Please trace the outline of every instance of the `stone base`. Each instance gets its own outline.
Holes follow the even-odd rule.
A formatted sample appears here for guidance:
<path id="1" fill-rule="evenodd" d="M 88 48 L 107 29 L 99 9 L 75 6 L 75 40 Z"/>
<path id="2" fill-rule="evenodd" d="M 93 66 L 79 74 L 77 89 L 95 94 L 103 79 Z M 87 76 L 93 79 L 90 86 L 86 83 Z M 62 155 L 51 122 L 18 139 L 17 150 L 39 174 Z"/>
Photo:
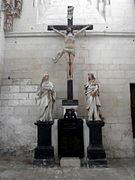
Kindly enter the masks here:
<path id="1" fill-rule="evenodd" d="M 87 152 L 87 157 L 90 159 L 105 159 L 106 158 L 106 154 L 104 148 L 102 147 L 89 147 L 88 145 Z"/>
<path id="2" fill-rule="evenodd" d="M 79 102 L 78 104 L 78 100 L 63 100 L 62 102 L 62 106 L 78 106 Z"/>
<path id="3" fill-rule="evenodd" d="M 54 167 L 55 162 L 54 157 L 54 148 L 53 146 L 43 147 L 37 146 L 39 147 L 35 148 L 35 152 L 34 157 L 35 158 L 33 162 L 33 164 L 37 166 L 50 167 Z"/>
<path id="4" fill-rule="evenodd" d="M 40 146 L 42 147 L 38 146 L 39 147 L 35 148 L 35 152 L 34 157 L 36 159 L 49 159 L 54 157 L 54 147 L 52 146 L 47 146 L 49 147 L 45 146 L 46 147 Z"/>
<path id="5" fill-rule="evenodd" d="M 55 122 L 51 121 L 47 121 L 41 122 L 43 121 L 38 121 L 34 124 L 37 125 L 38 131 L 37 135 L 37 139 L 38 141 L 37 146 L 34 151 L 34 159 L 33 164 L 39 166 L 50 167 L 54 166 L 54 147 L 50 144 L 52 144 L 51 141 L 51 132 L 52 124 Z"/>
<path id="6" fill-rule="evenodd" d="M 87 150 L 87 161 L 88 167 L 107 167 L 107 164 L 106 155 L 105 151 L 103 147 L 88 147 Z"/>
<path id="7" fill-rule="evenodd" d="M 90 160 L 92 159 L 87 159 L 87 167 L 91 168 L 100 167 L 107 168 L 107 160 L 105 159 L 98 159 Z"/>
<path id="8" fill-rule="evenodd" d="M 63 157 L 65 158 L 61 158 L 60 162 L 60 166 L 63 167 L 80 167 L 81 163 L 80 164 L 80 160 L 81 159 L 77 158 Z"/>
<path id="9" fill-rule="evenodd" d="M 51 159 L 35 159 L 34 158 L 33 165 L 41 167 L 54 167 L 55 163 L 54 158 L 49 158 Z"/>
<path id="10" fill-rule="evenodd" d="M 102 139 L 102 127 L 103 127 L 105 123 L 102 121 L 87 121 L 87 125 L 89 128 L 89 145 L 87 149 L 87 163 L 88 167 L 107 167 L 107 163 L 105 149 L 103 148 Z"/>

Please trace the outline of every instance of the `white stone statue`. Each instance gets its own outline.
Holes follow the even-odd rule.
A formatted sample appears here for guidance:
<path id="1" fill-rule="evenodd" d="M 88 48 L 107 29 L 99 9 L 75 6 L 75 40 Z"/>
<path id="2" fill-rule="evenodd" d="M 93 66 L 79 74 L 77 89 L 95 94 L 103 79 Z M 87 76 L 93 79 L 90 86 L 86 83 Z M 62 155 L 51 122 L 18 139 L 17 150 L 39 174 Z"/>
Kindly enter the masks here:
<path id="1" fill-rule="evenodd" d="M 53 30 L 60 35 L 65 38 L 65 45 L 64 49 L 60 52 L 57 53 L 56 57 L 54 57 L 51 59 L 55 62 L 53 63 L 57 63 L 60 58 L 64 55 L 65 55 L 65 58 L 67 62 L 67 79 L 73 79 L 73 64 L 75 56 L 75 37 L 80 34 L 80 33 L 84 31 L 89 27 L 91 26 L 89 25 L 86 26 L 80 30 L 75 33 L 73 32 L 73 28 L 71 27 L 67 27 L 66 33 L 61 33 L 63 32 L 59 31 L 52 26 L 52 30 Z"/>
<path id="2" fill-rule="evenodd" d="M 49 76 L 48 74 L 44 74 L 44 75 L 40 84 L 39 88 L 37 92 L 37 99 L 36 97 L 37 102 L 40 107 L 40 116 L 39 120 L 42 121 L 52 121 L 53 119 L 52 117 L 53 109 L 56 97 L 56 92 L 54 91 L 54 87 L 52 83 L 52 82 L 49 81 Z"/>
<path id="3" fill-rule="evenodd" d="M 101 116 L 102 118 L 100 111 L 101 104 L 99 98 L 99 86 L 97 82 L 95 76 L 94 78 L 94 74 L 90 73 L 88 75 L 88 80 L 85 86 L 85 93 L 87 105 L 86 108 L 88 111 L 88 120 L 92 121 L 93 120 L 101 120 Z"/>

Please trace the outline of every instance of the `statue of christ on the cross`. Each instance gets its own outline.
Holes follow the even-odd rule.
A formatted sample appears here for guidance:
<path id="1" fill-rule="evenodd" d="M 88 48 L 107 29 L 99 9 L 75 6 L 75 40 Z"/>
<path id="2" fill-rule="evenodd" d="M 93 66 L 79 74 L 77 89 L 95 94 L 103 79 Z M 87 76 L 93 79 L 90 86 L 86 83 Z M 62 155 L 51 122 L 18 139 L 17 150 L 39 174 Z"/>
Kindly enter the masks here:
<path id="1" fill-rule="evenodd" d="M 55 64 L 56 63 L 57 63 L 60 58 L 61 58 L 64 54 L 67 62 L 67 101 L 64 101 L 63 99 L 63 104 L 69 104 L 67 105 L 72 104 L 68 102 L 68 100 L 73 102 L 71 103 L 73 104 L 78 104 L 78 101 L 73 101 L 73 64 L 75 56 L 75 37 L 79 34 L 85 30 L 93 30 L 93 25 L 73 25 L 73 13 L 74 7 L 72 6 L 68 6 L 67 13 L 67 25 L 50 25 L 48 26 L 48 30 L 53 30 L 60 35 L 65 38 L 65 46 L 63 50 L 57 54 L 55 58 L 52 58 Z M 66 30 L 66 33 L 61 32 L 61 30 Z M 78 30 L 75 32 L 74 34 L 74 30 Z"/>
<path id="2" fill-rule="evenodd" d="M 73 79 L 73 63 L 75 56 L 75 36 L 79 34 L 85 30 L 89 27 L 91 26 L 89 25 L 86 26 L 80 30 L 75 33 L 73 31 L 72 25 L 71 27 L 67 27 L 66 34 L 63 33 L 59 31 L 52 26 L 51 25 L 52 30 L 53 30 L 57 33 L 65 38 L 65 46 L 63 50 L 56 55 L 57 56 L 51 59 L 55 62 L 53 63 L 57 63 L 60 58 L 61 58 L 64 54 L 67 62 L 67 79 Z"/>

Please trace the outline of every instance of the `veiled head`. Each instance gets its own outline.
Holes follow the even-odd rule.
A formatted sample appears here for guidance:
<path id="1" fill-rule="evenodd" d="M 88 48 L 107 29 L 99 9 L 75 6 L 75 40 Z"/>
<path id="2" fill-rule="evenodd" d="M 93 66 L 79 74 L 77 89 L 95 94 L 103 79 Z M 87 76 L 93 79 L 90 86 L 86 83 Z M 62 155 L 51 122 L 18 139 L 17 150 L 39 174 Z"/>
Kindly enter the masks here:
<path id="1" fill-rule="evenodd" d="M 93 73 L 88 73 L 88 81 L 93 80 L 95 80 L 95 77 Z"/>
<path id="2" fill-rule="evenodd" d="M 43 77 L 45 81 L 48 81 L 49 79 L 49 74 L 47 73 L 45 73 Z"/>

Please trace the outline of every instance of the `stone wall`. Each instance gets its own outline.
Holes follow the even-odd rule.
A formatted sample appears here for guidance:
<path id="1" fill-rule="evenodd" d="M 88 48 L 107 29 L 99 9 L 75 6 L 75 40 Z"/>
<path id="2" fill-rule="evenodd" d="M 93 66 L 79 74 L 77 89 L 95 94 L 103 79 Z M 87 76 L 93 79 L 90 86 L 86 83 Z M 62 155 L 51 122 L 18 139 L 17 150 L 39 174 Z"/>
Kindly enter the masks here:
<path id="1" fill-rule="evenodd" d="M 31 79 L 14 79 L 6 80 L 8 79 L 3 79 L 3 81 L 4 85 L 0 87 L 1 92 L 0 99 L 0 127 L 1 131 L 0 138 L 1 139 L 0 144 L 0 155 L 7 158 L 18 157 L 21 159 L 27 158 L 31 159 L 33 154 L 33 150 L 36 145 L 36 130 L 34 126 L 34 122 L 38 119 L 38 107 L 36 106 L 35 97 L 35 93 L 37 89 L 37 85 L 31 85 Z"/>
<path id="2" fill-rule="evenodd" d="M 85 36 L 81 36 L 76 39 L 76 58 L 74 64 L 74 97 L 79 99 L 78 117 L 87 118 L 87 113 L 85 109 L 85 100 L 83 86 L 87 79 L 87 73 L 92 72 L 95 74 L 100 84 L 100 94 L 102 105 L 102 112 L 105 119 L 106 125 L 103 131 L 105 148 L 109 157 L 133 157 L 133 144 L 131 120 L 130 109 L 130 89 L 129 84 L 135 82 L 135 65 L 134 61 L 135 55 L 134 49 L 135 45 L 134 41 L 135 37 L 127 35 L 122 36 L 116 35 L 93 35 L 89 33 Z M 66 98 L 66 63 L 63 57 L 57 64 L 53 64 L 51 57 L 55 55 L 57 51 L 63 47 L 63 40 L 52 34 L 52 36 L 46 35 L 48 36 L 36 37 L 7 37 L 6 39 L 5 62 L 3 78 L 7 79 L 9 75 L 11 79 L 20 78 L 32 78 L 32 84 L 39 84 L 43 74 L 47 71 L 50 75 L 50 80 L 55 84 L 55 88 L 57 92 L 57 101 L 54 116 L 54 118 L 62 117 L 62 113 L 61 100 Z M 29 118 L 29 122 L 33 125 L 33 120 Z M 26 97 L 25 104 L 29 103 Z M 19 116 L 24 119 L 23 113 Z M 18 106 L 16 100 L 14 106 Z M 25 120 L 24 122 L 25 126 L 27 123 Z M 21 111 L 25 113 L 25 109 Z M 8 116 L 4 115 L 6 119 Z"/>
<path id="3" fill-rule="evenodd" d="M 76 57 L 74 63 L 74 98 L 79 99 L 78 117 L 87 118 L 87 113 L 85 107 L 84 85 L 87 79 L 87 72 L 93 72 L 98 80 L 100 85 L 100 95 L 102 106 L 102 113 L 105 119 L 106 126 L 103 129 L 103 142 L 107 153 L 107 157 L 113 157 L 117 158 L 124 157 L 134 157 L 130 102 L 130 83 L 135 83 L 135 26 L 134 20 L 135 14 L 133 1 L 127 0 L 113 0 L 111 3 L 111 23 L 109 18 L 108 22 L 94 23 L 94 30 L 90 32 L 84 33 L 76 38 Z M 63 48 L 64 44 L 63 39 L 52 32 L 45 32 L 46 28 L 46 24 L 40 25 L 36 25 L 36 10 L 31 2 L 24 1 L 23 11 L 20 19 L 16 19 L 14 23 L 14 31 L 6 34 L 5 53 L 2 84 L 1 89 L 1 103 L 0 107 L 1 119 L 1 123 L 3 131 L 1 134 L 1 154 L 20 155 L 24 156 L 26 154 L 32 151 L 36 145 L 36 128 L 34 124 L 38 117 L 38 108 L 34 103 L 34 95 L 37 86 L 40 82 L 43 75 L 46 71 L 50 74 L 50 80 L 54 83 L 57 95 L 54 117 L 55 119 L 62 117 L 63 111 L 61 105 L 61 101 L 66 98 L 66 63 L 64 57 L 56 64 L 53 63 L 51 59 L 59 51 Z M 94 21 L 98 22 L 98 17 L 96 12 L 89 21 Z M 55 20 L 52 20 L 52 24 L 54 24 Z"/>
<path id="4" fill-rule="evenodd" d="M 4 40 L 5 42 L 4 37 L 3 24 L 4 24 L 3 19 L 4 21 L 3 11 L 0 11 L 0 84 L 1 82 L 2 75 L 3 65 L 4 51 Z M 0 9 L 2 9 L 2 6 L 1 8 L 2 4 L 2 0 L 0 0 Z"/>
<path id="5" fill-rule="evenodd" d="M 134 20 L 135 18 L 135 13 L 134 9 L 135 7 L 134 0 L 115 0 L 111 1 L 111 5 L 106 7 L 106 14 L 105 18 L 100 14 L 95 5 L 94 0 L 92 5 L 88 4 L 88 1 L 86 0 L 83 1 L 79 0 L 79 4 L 78 3 L 74 3 L 74 1 L 69 0 L 70 4 L 76 5 L 75 6 L 74 13 L 74 23 L 77 24 L 94 24 L 94 31 L 99 32 L 134 32 L 135 30 Z M 14 20 L 14 24 L 13 31 L 18 33 L 19 32 L 46 32 L 48 23 L 49 24 L 66 24 L 67 22 L 66 18 L 67 8 L 67 1 L 62 0 L 58 0 L 52 1 L 52 3 L 44 13 L 44 18 L 42 12 L 41 14 L 41 18 L 42 19 L 38 18 L 38 11 L 39 11 L 38 7 L 33 5 L 33 1 L 27 1 L 23 0 L 23 7 L 22 14 L 20 18 L 21 19 L 16 19 Z"/>

